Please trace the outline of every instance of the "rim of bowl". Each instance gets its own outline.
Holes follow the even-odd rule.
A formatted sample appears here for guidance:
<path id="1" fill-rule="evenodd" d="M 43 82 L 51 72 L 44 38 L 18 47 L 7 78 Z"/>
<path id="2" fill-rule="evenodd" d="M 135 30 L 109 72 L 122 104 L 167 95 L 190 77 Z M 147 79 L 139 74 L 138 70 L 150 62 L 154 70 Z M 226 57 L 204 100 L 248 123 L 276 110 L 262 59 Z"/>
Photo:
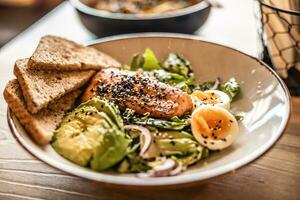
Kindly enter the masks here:
<path id="1" fill-rule="evenodd" d="M 200 10 L 203 10 L 211 7 L 211 4 L 205 0 L 203 0 L 195 5 L 189 6 L 185 8 L 176 10 L 171 12 L 159 14 L 149 15 L 126 14 L 120 13 L 115 13 L 104 11 L 90 7 L 86 5 L 79 0 L 69 0 L 72 6 L 81 12 L 86 13 L 84 14 L 92 15 L 98 17 L 111 19 L 126 20 L 148 20 L 163 19 L 177 17 L 187 15 L 196 12 Z"/>
<path id="2" fill-rule="evenodd" d="M 8 123 L 11 131 L 21 145 L 35 157 L 55 168 L 76 176 L 106 184 L 118 186 L 133 187 L 159 187 L 163 186 L 168 187 L 190 184 L 216 177 L 237 169 L 253 161 L 261 156 L 271 148 L 282 135 L 287 126 L 291 113 L 291 99 L 289 91 L 286 85 L 276 72 L 261 60 L 238 50 L 224 45 L 205 40 L 198 36 L 184 34 L 170 33 L 137 33 L 133 34 L 127 34 L 107 37 L 91 41 L 86 45 L 93 45 L 98 43 L 107 42 L 118 40 L 141 38 L 149 38 L 153 37 L 183 39 L 194 40 L 208 43 L 227 48 L 240 53 L 253 59 L 260 63 L 262 67 L 265 67 L 277 80 L 283 89 L 287 100 L 287 114 L 283 118 L 283 122 L 279 128 L 276 136 L 272 138 L 264 145 L 254 151 L 247 156 L 239 160 L 220 167 L 218 169 L 208 170 L 205 174 L 201 173 L 186 174 L 182 174 L 178 176 L 166 177 L 159 177 L 143 179 L 138 179 L 135 177 L 126 177 L 102 173 L 98 173 L 96 178 L 93 173 L 86 173 L 86 172 L 72 167 L 67 164 L 61 163 L 52 158 L 49 158 L 46 154 L 45 156 L 25 141 L 19 133 L 12 117 L 13 114 L 8 107 L 7 116 Z"/>

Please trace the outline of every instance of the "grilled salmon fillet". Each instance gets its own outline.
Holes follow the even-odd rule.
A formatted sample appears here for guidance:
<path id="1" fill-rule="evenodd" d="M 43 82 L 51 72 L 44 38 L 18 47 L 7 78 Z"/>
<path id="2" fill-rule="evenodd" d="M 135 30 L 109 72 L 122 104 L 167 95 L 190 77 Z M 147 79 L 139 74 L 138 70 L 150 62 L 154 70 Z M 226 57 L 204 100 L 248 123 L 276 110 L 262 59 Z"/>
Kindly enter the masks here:
<path id="1" fill-rule="evenodd" d="M 166 118 L 170 118 L 176 116 L 181 116 L 193 108 L 192 99 L 187 93 L 179 89 L 158 81 L 152 77 L 143 75 L 141 72 L 126 71 L 112 68 L 106 68 L 98 72 L 94 77 L 91 83 L 83 95 L 82 101 L 86 101 L 95 96 L 99 96 L 102 98 L 112 101 L 119 106 L 120 109 L 129 108 L 135 110 L 136 113 L 143 114 L 149 112 L 151 117 Z"/>

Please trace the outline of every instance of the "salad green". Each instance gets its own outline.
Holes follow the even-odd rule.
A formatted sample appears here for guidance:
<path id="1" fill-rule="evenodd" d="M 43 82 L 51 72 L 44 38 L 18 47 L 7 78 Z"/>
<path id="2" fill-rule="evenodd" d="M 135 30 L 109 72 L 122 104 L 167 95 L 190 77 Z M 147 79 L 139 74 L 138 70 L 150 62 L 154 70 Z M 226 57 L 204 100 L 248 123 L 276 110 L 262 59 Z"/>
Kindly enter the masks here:
<path id="1" fill-rule="evenodd" d="M 139 173 L 154 170 L 160 165 L 168 161 L 172 160 L 169 173 L 164 172 L 163 175 L 170 175 L 175 174 L 174 170 L 184 171 L 189 166 L 209 156 L 209 150 L 198 142 L 194 137 L 191 130 L 191 112 L 180 118 L 176 116 L 169 119 L 150 117 L 148 112 L 142 115 L 138 114 L 133 110 L 128 108 L 120 111 L 115 104 L 99 97 L 95 97 L 87 101 L 82 103 L 75 109 L 66 115 L 61 124 L 55 132 L 52 142 L 53 148 L 61 155 L 75 163 L 99 171 L 110 169 L 114 170 L 120 173 Z M 147 48 L 142 55 L 138 54 L 133 56 L 130 66 L 125 65 L 122 70 L 139 71 L 145 76 L 149 76 L 153 77 L 159 81 L 178 88 L 190 94 L 196 91 L 218 90 L 224 92 L 229 96 L 231 101 L 241 92 L 240 86 L 234 78 L 229 79 L 226 83 L 221 84 L 219 79 L 197 83 L 194 76 L 190 62 L 182 56 L 171 52 L 164 61 L 160 63 L 152 50 Z M 145 150 L 145 153 L 141 155 L 141 149 Z M 145 149 L 145 145 L 149 143 L 148 147 Z"/>

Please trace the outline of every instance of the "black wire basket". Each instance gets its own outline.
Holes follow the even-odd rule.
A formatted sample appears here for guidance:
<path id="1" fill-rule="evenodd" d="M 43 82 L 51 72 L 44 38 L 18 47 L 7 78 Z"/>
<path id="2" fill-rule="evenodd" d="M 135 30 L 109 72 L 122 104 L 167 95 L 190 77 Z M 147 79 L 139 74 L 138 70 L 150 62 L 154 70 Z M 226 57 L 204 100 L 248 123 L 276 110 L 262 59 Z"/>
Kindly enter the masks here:
<path id="1" fill-rule="evenodd" d="M 289 88 L 292 95 L 300 96 L 300 10 L 298 6 L 300 4 L 300 0 L 294 0 L 296 4 L 298 4 L 295 10 L 280 7 L 271 1 L 261 0 L 257 0 L 259 11 L 259 21 L 261 22 L 260 33 L 260 38 L 262 42 L 263 46 L 261 54 L 261 59 L 267 63 L 272 66 L 285 82 Z M 292 0 L 280 0 L 288 4 L 289 2 L 293 3 Z"/>

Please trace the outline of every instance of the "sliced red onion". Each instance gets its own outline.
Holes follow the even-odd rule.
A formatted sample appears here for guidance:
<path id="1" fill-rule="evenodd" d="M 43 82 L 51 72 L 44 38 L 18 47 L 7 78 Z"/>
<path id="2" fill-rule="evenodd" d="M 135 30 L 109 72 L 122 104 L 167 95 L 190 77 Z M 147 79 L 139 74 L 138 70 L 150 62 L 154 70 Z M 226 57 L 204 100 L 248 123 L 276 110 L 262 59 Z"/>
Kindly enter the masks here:
<path id="1" fill-rule="evenodd" d="M 169 176 L 174 176 L 178 175 L 184 171 L 185 169 L 186 168 L 179 164 L 176 168 L 176 161 L 175 161 L 171 159 L 165 159 L 165 160 L 162 164 L 155 167 L 151 170 L 150 170 L 145 173 L 139 173 L 135 175 L 139 178 L 160 177 Z"/>
<path id="2" fill-rule="evenodd" d="M 169 174 L 170 176 L 174 176 L 178 175 L 184 171 L 184 167 L 183 169 L 182 165 L 177 166 L 176 168 L 171 171 L 170 172 Z"/>
<path id="3" fill-rule="evenodd" d="M 141 140 L 143 136 L 144 141 L 143 139 L 144 143 L 143 146 L 142 146 L 140 151 L 139 156 L 143 156 L 149 149 L 151 145 L 153 140 L 153 136 L 147 128 L 141 126 L 135 125 L 127 125 L 126 124 L 125 129 L 130 129 L 139 130 L 141 133 L 141 138 L 140 136 Z"/>
<path id="4" fill-rule="evenodd" d="M 165 159 L 167 160 L 162 163 L 162 164 L 157 166 L 152 169 L 154 170 L 149 171 L 150 175 L 150 176 L 154 177 L 158 177 L 169 176 L 171 171 L 176 167 L 176 162 L 174 160 L 170 159 Z"/>
<path id="5" fill-rule="evenodd" d="M 174 160 L 170 159 L 165 159 L 167 160 L 163 161 L 161 165 L 156 166 L 151 170 L 147 171 L 147 173 L 142 173 L 136 175 L 141 178 L 152 177 L 159 177 L 170 176 L 170 172 L 176 167 L 176 162 Z"/>
<path id="6" fill-rule="evenodd" d="M 167 159 L 160 165 L 158 165 L 153 168 L 154 171 L 161 172 L 169 171 L 173 169 L 174 169 L 175 165 L 176 167 L 176 162 L 172 159 Z"/>
<path id="7" fill-rule="evenodd" d="M 212 90 L 216 90 L 220 84 L 220 80 L 218 77 L 215 81 L 215 82 L 212 88 L 210 89 Z"/>

